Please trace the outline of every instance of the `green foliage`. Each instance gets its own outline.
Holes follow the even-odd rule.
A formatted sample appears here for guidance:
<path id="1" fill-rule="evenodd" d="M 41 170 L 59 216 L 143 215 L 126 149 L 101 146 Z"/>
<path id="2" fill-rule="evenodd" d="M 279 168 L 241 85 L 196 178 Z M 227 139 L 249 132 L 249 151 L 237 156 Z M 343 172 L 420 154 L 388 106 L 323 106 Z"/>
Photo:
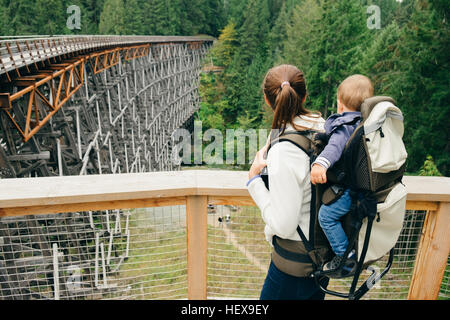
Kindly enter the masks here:
<path id="1" fill-rule="evenodd" d="M 9 18 L 9 25 L 7 28 L 7 35 L 25 35 L 36 34 L 36 28 L 35 30 L 36 22 L 35 20 L 36 16 L 36 8 L 35 4 L 31 1 L 25 0 L 13 0 L 9 1 L 6 1 L 6 14 Z"/>
<path id="2" fill-rule="evenodd" d="M 265 74 L 270 67 L 283 63 L 293 64 L 305 72 L 308 86 L 308 108 L 318 110 L 326 117 L 335 110 L 336 91 L 339 83 L 351 74 L 361 73 L 370 77 L 374 83 L 375 94 L 392 96 L 405 115 L 405 133 L 404 138 L 408 153 L 408 172 L 418 172 L 427 156 L 432 156 L 439 171 L 448 176 L 450 153 L 448 119 L 450 115 L 449 100 L 449 35 L 448 20 L 449 12 L 448 1 L 412 0 L 400 3 L 395 0 L 250 0 L 244 1 L 228 0 L 225 9 L 229 24 L 222 32 L 216 47 L 212 50 L 214 63 L 225 68 L 222 74 L 215 77 L 218 99 L 208 104 L 208 112 L 216 117 L 215 112 L 219 114 L 227 127 L 269 127 L 271 122 L 271 110 L 264 107 L 261 85 Z M 366 8 L 371 5 L 379 5 L 381 16 L 381 29 L 369 29 L 366 22 L 370 16 Z"/>
<path id="3" fill-rule="evenodd" d="M 285 63 L 294 65 L 304 72 L 311 69 L 312 65 L 312 51 L 314 44 L 313 37 L 316 26 L 323 13 L 321 8 L 316 0 L 305 0 L 291 11 L 291 17 L 285 25 L 286 35 L 280 45 L 280 55 L 276 58 L 277 64 Z"/>
<path id="4" fill-rule="evenodd" d="M 237 49 L 238 45 L 237 38 L 238 36 L 236 28 L 236 24 L 231 20 L 223 30 L 222 30 L 218 40 L 218 43 L 213 47 L 212 51 L 212 55 L 214 59 L 214 64 L 218 66 L 228 67 L 233 59 L 234 54 Z"/>
<path id="5" fill-rule="evenodd" d="M 63 34 L 64 32 L 66 22 L 65 13 L 65 8 L 63 7 L 63 3 L 59 0 L 37 0 L 35 9 L 36 15 L 35 23 L 39 26 L 42 34 L 52 35 L 59 34 Z"/>
<path id="6" fill-rule="evenodd" d="M 59 34 L 100 34 L 123 35 L 184 35 L 207 34 L 214 36 L 218 36 L 221 30 L 226 23 L 223 0 L 0 0 L 0 17 L 2 21 L 0 28 L 0 35 Z M 81 10 L 81 30 L 70 30 L 65 26 L 68 17 L 67 8 L 71 5 L 78 5 Z"/>
<path id="7" fill-rule="evenodd" d="M 450 115 L 450 97 L 449 86 L 450 62 L 448 58 L 450 31 L 445 15 L 445 10 L 434 7 L 430 1 L 418 0 L 415 5 L 411 20 L 403 29 L 398 47 L 398 60 L 397 64 L 398 76 L 392 87 L 396 92 L 400 106 L 404 109 L 406 126 L 405 139 L 410 157 L 408 165 L 412 168 L 418 168 L 428 154 L 436 160 L 436 164 L 444 174 L 448 174 L 450 162 L 450 142 L 448 122 Z"/>
<path id="8" fill-rule="evenodd" d="M 124 34 L 125 30 L 124 17 L 125 10 L 123 0 L 105 0 L 104 7 L 101 16 L 100 15 L 99 33 L 107 35 L 119 35 Z"/>
<path id="9" fill-rule="evenodd" d="M 138 35 L 142 34 L 144 29 L 143 16 L 143 12 L 140 8 L 140 4 L 138 0 L 128 0 L 125 2 L 124 13 L 124 34 L 131 35 Z"/>
<path id="10" fill-rule="evenodd" d="M 312 104 L 320 109 L 325 117 L 327 117 L 336 104 L 336 95 L 338 85 L 348 76 L 352 74 L 352 66 L 356 64 L 360 59 L 362 50 L 367 46 L 370 35 L 366 23 L 366 16 L 365 11 L 357 1 L 339 0 L 322 3 L 322 15 L 318 23 L 315 24 L 314 33 L 311 40 L 312 44 L 311 54 L 310 52 L 311 61 L 309 69 L 305 71 L 308 82 L 308 88 Z"/>
<path id="11" fill-rule="evenodd" d="M 419 175 L 422 176 L 442 176 L 442 175 L 437 168 L 431 156 L 427 156 L 427 159 L 424 164 L 419 171 Z"/>
<path id="12" fill-rule="evenodd" d="M 9 26 L 9 18 L 7 14 L 7 9 L 4 5 L 3 1 L 4 0 L 0 1 L 0 18 L 2 22 L 0 25 L 0 35 L 7 34 L 9 33 L 8 24 Z"/>

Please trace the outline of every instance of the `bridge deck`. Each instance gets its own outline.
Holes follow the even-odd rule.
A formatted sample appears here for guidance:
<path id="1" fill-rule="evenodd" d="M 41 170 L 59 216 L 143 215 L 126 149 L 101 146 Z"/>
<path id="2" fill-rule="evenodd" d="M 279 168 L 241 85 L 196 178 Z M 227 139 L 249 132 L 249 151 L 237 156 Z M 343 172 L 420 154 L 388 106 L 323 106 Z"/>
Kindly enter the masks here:
<path id="1" fill-rule="evenodd" d="M 42 36 L 18 37 L 8 37 L 0 42 L 0 75 L 49 59 L 65 55 L 81 52 L 103 50 L 109 48 L 122 47 L 145 44 L 160 43 L 179 43 L 202 42 L 212 42 L 214 38 L 207 36 L 197 36 L 191 37 L 171 36 L 89 36 L 56 36 L 52 37 Z"/>

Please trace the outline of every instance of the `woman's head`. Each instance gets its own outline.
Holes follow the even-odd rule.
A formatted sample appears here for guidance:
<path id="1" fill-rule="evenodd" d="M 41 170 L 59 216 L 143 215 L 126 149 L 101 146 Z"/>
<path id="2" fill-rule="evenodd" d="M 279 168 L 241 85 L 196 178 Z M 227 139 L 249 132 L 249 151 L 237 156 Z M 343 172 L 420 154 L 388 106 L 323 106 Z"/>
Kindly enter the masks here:
<path id="1" fill-rule="evenodd" d="M 280 65 L 269 70 L 265 78 L 263 85 L 263 89 L 265 96 L 267 102 L 274 112 L 274 117 L 272 127 L 272 129 L 280 129 L 284 132 L 287 124 L 290 124 L 295 127 L 294 123 L 294 117 L 302 115 L 310 115 L 314 114 L 303 106 L 307 95 L 306 84 L 303 72 L 296 67 L 291 65 Z"/>

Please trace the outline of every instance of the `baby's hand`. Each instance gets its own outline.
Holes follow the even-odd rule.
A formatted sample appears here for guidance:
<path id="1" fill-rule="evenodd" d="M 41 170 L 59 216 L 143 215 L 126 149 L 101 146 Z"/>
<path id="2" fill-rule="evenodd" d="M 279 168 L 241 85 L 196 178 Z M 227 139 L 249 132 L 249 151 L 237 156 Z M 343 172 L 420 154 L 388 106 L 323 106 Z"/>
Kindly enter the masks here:
<path id="1" fill-rule="evenodd" d="M 327 181 L 327 177 L 326 175 L 327 169 L 318 164 L 314 164 L 311 170 L 311 181 L 314 185 L 319 184 L 325 184 Z"/>

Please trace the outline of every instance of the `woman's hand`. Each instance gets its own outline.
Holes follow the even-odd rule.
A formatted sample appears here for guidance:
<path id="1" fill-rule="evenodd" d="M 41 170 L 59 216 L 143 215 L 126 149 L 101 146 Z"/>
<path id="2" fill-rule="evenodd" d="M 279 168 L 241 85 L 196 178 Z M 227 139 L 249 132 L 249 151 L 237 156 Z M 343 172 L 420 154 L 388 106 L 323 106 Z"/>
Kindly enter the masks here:
<path id="1" fill-rule="evenodd" d="M 256 176 L 260 174 L 263 169 L 267 166 L 267 162 L 264 158 L 264 156 L 267 151 L 269 144 L 267 144 L 259 151 L 258 151 L 251 167 L 249 173 L 249 179 L 251 179 Z"/>
<path id="2" fill-rule="evenodd" d="M 327 174 L 326 176 L 327 169 L 318 164 L 314 164 L 311 170 L 311 181 L 314 185 L 319 184 L 325 184 L 327 181 Z"/>

